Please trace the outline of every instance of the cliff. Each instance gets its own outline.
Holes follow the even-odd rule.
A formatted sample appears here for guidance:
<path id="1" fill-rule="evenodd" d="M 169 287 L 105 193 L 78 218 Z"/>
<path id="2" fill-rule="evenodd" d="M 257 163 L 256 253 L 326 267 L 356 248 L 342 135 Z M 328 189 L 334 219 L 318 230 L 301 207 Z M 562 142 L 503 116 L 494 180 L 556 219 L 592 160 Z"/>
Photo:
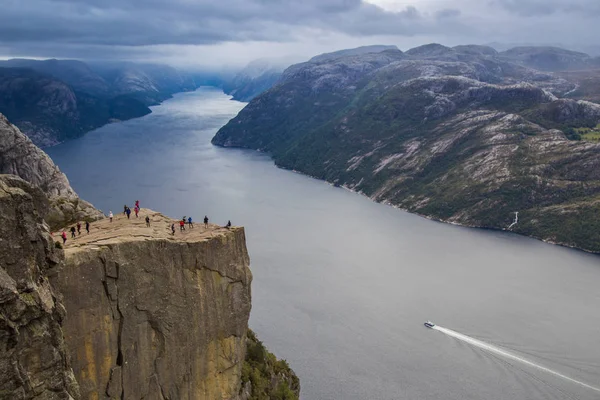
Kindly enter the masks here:
<path id="1" fill-rule="evenodd" d="M 43 219 L 48 210 L 48 202 L 41 190 L 32 186 L 20 179 L 9 175 L 0 175 L 0 254 L 0 399 L 14 400 L 29 399 L 44 399 L 59 400 L 79 398 L 76 381 L 69 363 L 61 325 L 65 312 L 63 307 L 56 299 L 56 294 L 47 277 L 63 266 L 63 252 L 56 248 Z"/>
<path id="2" fill-rule="evenodd" d="M 83 399 L 117 398 L 132 399 L 234 399 L 242 388 L 240 378 L 245 352 L 246 329 L 251 306 L 250 299 L 251 276 L 243 228 L 222 229 L 212 225 L 207 231 L 200 225 L 171 237 L 169 228 L 172 222 L 162 215 L 143 209 L 140 215 L 151 215 L 151 227 L 147 228 L 142 218 L 130 220 L 119 214 L 112 223 L 107 220 L 92 224 L 92 234 L 68 240 L 65 249 L 66 264 L 53 278 L 53 284 L 61 294 L 67 313 L 64 323 L 65 338 L 69 346 L 75 374 Z"/>
<path id="3" fill-rule="evenodd" d="M 505 229 L 545 240 L 600 253 L 600 174 L 600 146 L 597 140 L 600 129 L 600 104 L 559 97 L 577 86 L 557 75 L 530 69 L 484 48 L 463 47 L 452 48 L 431 44 L 404 52 L 389 50 L 379 53 L 344 57 L 317 63 L 303 63 L 288 68 L 277 85 L 253 100 L 213 138 L 213 143 L 221 146 L 251 148 L 270 153 L 278 166 L 307 174 L 364 194 L 375 200 L 435 219 L 470 226 Z M 519 212 L 518 224 L 513 225 L 515 212 Z"/>
<path id="4" fill-rule="evenodd" d="M 12 175 L 0 175 L 0 355 L 0 399 L 177 399 L 236 400 L 263 399 L 298 400 L 299 382 L 285 361 L 279 361 L 262 346 L 248 329 L 248 320 L 251 307 L 251 275 L 243 227 L 227 229 L 213 225 L 207 229 L 201 226 L 171 235 L 169 226 L 175 221 L 144 208 L 139 219 L 117 215 L 112 223 L 107 219 L 92 223 L 90 234 L 83 233 L 61 245 L 62 240 L 57 233 L 53 239 L 44 218 L 50 210 L 50 203 L 42 190 Z M 151 219 L 151 226 L 147 228 L 144 219 L 147 214 Z"/>
<path id="5" fill-rule="evenodd" d="M 13 174 L 38 187 L 45 193 L 50 202 L 50 209 L 45 216 L 46 221 L 54 229 L 79 220 L 95 220 L 103 217 L 102 213 L 97 210 L 89 203 L 79 198 L 77 194 L 71 187 L 67 178 L 59 169 L 45 152 L 39 148 L 4 116 L 0 113 L 0 174 Z"/>

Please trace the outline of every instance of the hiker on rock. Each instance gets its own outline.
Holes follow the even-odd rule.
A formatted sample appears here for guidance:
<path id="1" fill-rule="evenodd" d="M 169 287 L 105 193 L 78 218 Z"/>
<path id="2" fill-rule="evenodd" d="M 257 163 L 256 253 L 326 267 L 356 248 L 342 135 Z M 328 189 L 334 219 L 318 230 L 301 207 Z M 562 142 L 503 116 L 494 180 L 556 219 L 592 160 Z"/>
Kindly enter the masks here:
<path id="1" fill-rule="evenodd" d="M 136 200 L 135 203 L 135 207 L 139 209 L 140 208 L 139 201 L 140 200 Z"/>
<path id="2" fill-rule="evenodd" d="M 85 228 L 87 232 L 88 235 L 90 232 L 90 224 L 87 220 L 85 223 Z"/>
<path id="3" fill-rule="evenodd" d="M 80 235 L 81 231 L 81 224 L 79 221 L 77 224 L 77 234 Z"/>
<path id="4" fill-rule="evenodd" d="M 230 220 L 228 220 L 228 222 L 225 227 L 225 228 L 230 229 L 232 225 Z"/>
<path id="5" fill-rule="evenodd" d="M 74 226 L 70 228 L 71 236 L 71 238 L 75 238 L 76 237 L 75 232 L 76 232 L 76 228 Z"/>
<path id="6" fill-rule="evenodd" d="M 127 207 L 126 210 L 126 214 L 128 219 L 130 219 L 130 217 L 131 211 L 129 207 Z"/>
<path id="7" fill-rule="evenodd" d="M 65 231 L 63 229 L 63 231 L 61 235 L 63 242 L 63 246 L 66 243 L 67 239 L 67 235 Z"/>
<path id="8" fill-rule="evenodd" d="M 128 214 L 127 213 L 127 209 L 128 209 L 127 205 L 124 205 L 124 215 Z"/>
<path id="9" fill-rule="evenodd" d="M 137 219 L 138 217 L 139 209 L 140 208 L 136 206 L 134 209 L 135 215 Z"/>
<path id="10" fill-rule="evenodd" d="M 205 228 L 208 228 L 208 224 L 209 220 L 207 216 L 205 216 L 204 219 L 204 224 Z"/>
<path id="11" fill-rule="evenodd" d="M 149 227 L 150 227 L 150 220 L 149 216 L 146 216 L 145 218 L 146 226 Z"/>
<path id="12" fill-rule="evenodd" d="M 174 222 L 171 226 L 172 235 L 174 236 L 175 234 L 175 227 Z"/>
<path id="13" fill-rule="evenodd" d="M 109 219 L 112 224 L 113 221 L 113 215 L 112 211 L 109 211 Z"/>
<path id="14" fill-rule="evenodd" d="M 183 219 L 179 221 L 180 229 L 180 231 L 184 231 L 185 229 L 185 222 Z"/>
<path id="15" fill-rule="evenodd" d="M 188 226 L 191 228 L 193 228 L 192 216 L 191 218 L 191 215 L 188 219 Z"/>

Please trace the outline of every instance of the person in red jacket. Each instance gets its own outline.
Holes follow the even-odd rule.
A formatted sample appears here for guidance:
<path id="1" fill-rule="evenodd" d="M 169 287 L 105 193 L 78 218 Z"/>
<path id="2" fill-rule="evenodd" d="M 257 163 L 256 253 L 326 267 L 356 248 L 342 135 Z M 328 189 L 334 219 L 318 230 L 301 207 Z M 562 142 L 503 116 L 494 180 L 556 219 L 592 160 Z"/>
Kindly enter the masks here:
<path id="1" fill-rule="evenodd" d="M 180 227 L 180 231 L 184 231 L 185 229 L 185 222 L 183 219 L 179 221 Z"/>
<path id="2" fill-rule="evenodd" d="M 67 239 L 67 235 L 65 231 L 63 229 L 63 231 L 61 235 L 61 236 L 63 240 L 63 246 L 66 243 Z"/>

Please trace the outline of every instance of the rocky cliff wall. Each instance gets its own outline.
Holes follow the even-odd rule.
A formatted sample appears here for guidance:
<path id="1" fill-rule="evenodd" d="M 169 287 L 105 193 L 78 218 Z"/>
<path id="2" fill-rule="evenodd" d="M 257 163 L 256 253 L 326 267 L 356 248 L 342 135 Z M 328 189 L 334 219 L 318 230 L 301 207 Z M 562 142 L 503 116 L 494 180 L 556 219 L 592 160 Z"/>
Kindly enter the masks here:
<path id="1" fill-rule="evenodd" d="M 78 398 L 78 391 L 72 370 L 69 364 L 61 327 L 64 309 L 56 300 L 55 292 L 46 277 L 62 267 L 63 259 L 62 250 L 56 249 L 43 219 L 49 209 L 48 201 L 41 190 L 16 177 L 9 175 L 0 175 L 0 399 L 14 400 L 27 399 L 67 399 Z"/>
<path id="2" fill-rule="evenodd" d="M 16 175 L 41 189 L 49 199 L 51 206 L 45 218 L 53 229 L 75 221 L 86 219 L 94 220 L 103 217 L 102 213 L 97 210 L 89 203 L 79 198 L 77 194 L 71 187 L 67 178 L 44 151 L 39 148 L 15 126 L 10 123 L 4 115 L 0 114 L 0 173 Z"/>
<path id="3" fill-rule="evenodd" d="M 66 264 L 53 279 L 53 284 L 61 292 L 67 315 L 64 321 L 64 330 L 82 399 L 235 399 L 240 391 L 242 366 L 245 357 L 247 324 L 251 307 L 250 298 L 251 275 L 243 228 L 224 229 L 212 225 L 208 230 L 198 226 L 171 237 L 168 228 L 172 222 L 161 215 L 144 209 L 141 216 L 151 215 L 151 228 L 146 227 L 142 220 L 128 220 L 122 215 L 116 216 L 114 223 L 104 220 L 94 224 L 91 235 L 68 240 L 65 250 Z"/>

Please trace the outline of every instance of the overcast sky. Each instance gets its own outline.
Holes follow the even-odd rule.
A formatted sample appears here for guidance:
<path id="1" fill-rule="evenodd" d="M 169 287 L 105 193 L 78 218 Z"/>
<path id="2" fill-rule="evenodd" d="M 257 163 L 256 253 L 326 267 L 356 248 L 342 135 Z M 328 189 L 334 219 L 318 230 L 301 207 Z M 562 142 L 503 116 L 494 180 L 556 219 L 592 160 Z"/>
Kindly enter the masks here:
<path id="1" fill-rule="evenodd" d="M 98 59 L 124 59 L 142 61 L 160 61 L 180 66 L 203 66 L 239 65 L 260 57 L 289 57 L 299 60 L 324 52 L 370 44 L 394 44 L 403 50 L 419 45 L 434 42 L 449 45 L 498 42 L 504 43 L 553 44 L 583 50 L 600 52 L 596 44 L 600 35 L 600 0 L 284 0 L 3 0 L 0 9 L 0 58 L 19 57 Z"/>

